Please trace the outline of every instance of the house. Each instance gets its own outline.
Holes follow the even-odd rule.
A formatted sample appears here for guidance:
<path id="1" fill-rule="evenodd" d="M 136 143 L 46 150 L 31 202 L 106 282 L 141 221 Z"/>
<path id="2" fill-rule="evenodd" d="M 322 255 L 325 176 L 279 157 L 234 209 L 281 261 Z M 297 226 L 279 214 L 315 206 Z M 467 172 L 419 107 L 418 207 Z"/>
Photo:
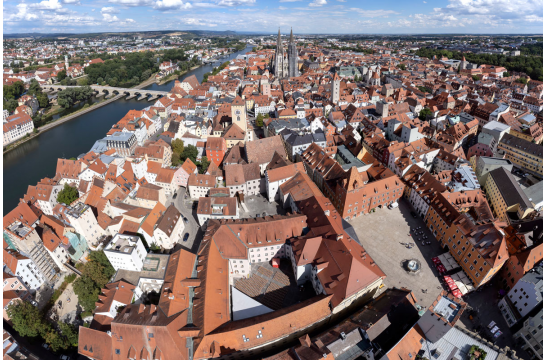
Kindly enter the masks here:
<path id="1" fill-rule="evenodd" d="M 261 174 L 263 175 L 267 166 L 270 163 L 276 151 L 284 160 L 288 158 L 281 136 L 277 135 L 277 136 L 268 137 L 263 139 L 259 139 L 250 142 L 246 142 L 245 146 L 246 158 L 248 163 L 257 163 L 259 166 Z"/>
<path id="2" fill-rule="evenodd" d="M 529 173 L 535 174 L 541 178 L 543 177 L 543 146 L 528 141 L 509 134 L 505 134 L 500 141 L 498 145 L 498 150 L 500 154 L 504 154 L 506 159 L 510 160 L 514 165 Z"/>
<path id="3" fill-rule="evenodd" d="M 149 209 L 153 209 L 157 204 L 157 203 L 166 204 L 166 197 L 164 188 L 160 186 L 155 185 L 147 183 L 140 186 L 136 192 L 135 198 L 138 202 L 138 206 Z"/>
<path id="4" fill-rule="evenodd" d="M 233 164 L 225 166 L 225 183 L 230 192 L 230 196 L 234 197 L 237 193 L 246 196 L 256 195 L 260 193 L 261 183 L 261 179 L 259 165 L 255 163 L 249 164 Z"/>
<path id="5" fill-rule="evenodd" d="M 206 155 L 208 160 L 215 163 L 218 166 L 220 166 L 227 151 L 227 146 L 225 138 L 221 137 L 209 137 L 206 143 Z"/>
<path id="6" fill-rule="evenodd" d="M 538 307 L 542 308 L 543 294 L 543 263 L 541 262 L 523 276 L 504 297 L 504 298 L 499 301 L 498 306 L 503 316 L 510 327 L 514 326 L 518 322 L 531 312 L 534 308 Z"/>
<path id="7" fill-rule="evenodd" d="M 112 319 L 116 317 L 121 308 L 130 304 L 134 296 L 134 292 L 135 286 L 123 280 L 118 281 L 106 284 L 104 288 L 101 289 L 98 298 L 98 300 L 95 304 L 94 317 L 93 321 L 95 322 L 102 317 L 106 317 Z"/>
<path id="8" fill-rule="evenodd" d="M 197 210 L 197 216 L 200 226 L 202 226 L 210 219 L 239 219 L 239 211 L 237 197 L 229 197 L 229 193 L 225 194 L 221 193 L 215 196 L 205 197 L 199 198 Z"/>
<path id="9" fill-rule="evenodd" d="M 34 124 L 31 117 L 25 113 L 21 113 L 10 116 L 4 121 L 3 126 L 3 143 L 5 147 L 8 144 L 18 140 L 31 133 L 34 129 Z"/>
<path id="10" fill-rule="evenodd" d="M 10 275 L 15 276 L 23 282 L 28 289 L 33 290 L 39 289 L 43 284 L 47 282 L 47 278 L 42 274 L 33 260 L 16 251 L 4 249 L 3 252 L 3 264 Z"/>
<path id="11" fill-rule="evenodd" d="M 197 167 L 188 157 L 183 164 L 177 169 L 174 175 L 174 185 L 177 186 L 187 187 L 188 179 L 191 174 L 197 174 L 198 172 Z"/>
<path id="12" fill-rule="evenodd" d="M 175 181 L 175 175 L 177 170 L 174 168 L 160 168 L 155 179 L 155 184 L 163 188 L 167 197 L 173 196 L 176 192 L 178 188 Z"/>
<path id="13" fill-rule="evenodd" d="M 104 253 L 116 271 L 120 269 L 134 271 L 141 271 L 143 267 L 147 252 L 143 244 L 141 239 L 137 236 L 118 233 L 112 239 L 104 248 Z"/>
<path id="14" fill-rule="evenodd" d="M 189 176 L 187 187 L 191 199 L 197 199 L 201 197 L 204 197 L 208 195 L 211 189 L 215 188 L 216 184 L 216 177 L 212 175 L 198 174 L 193 174 Z"/>
<path id="15" fill-rule="evenodd" d="M 283 166 L 277 168 L 271 169 L 266 170 L 265 175 L 265 180 L 267 197 L 269 202 L 273 202 L 279 199 L 279 195 L 278 191 L 280 186 L 281 185 L 295 176 L 299 172 L 305 172 L 304 164 L 300 163 L 296 163 L 294 164 L 287 164 Z"/>
<path id="16" fill-rule="evenodd" d="M 154 243 L 159 246 L 165 249 L 172 249 L 176 244 L 182 242 L 183 234 L 185 227 L 183 218 L 174 205 L 170 205 L 162 215 L 157 222 L 153 234 Z"/>

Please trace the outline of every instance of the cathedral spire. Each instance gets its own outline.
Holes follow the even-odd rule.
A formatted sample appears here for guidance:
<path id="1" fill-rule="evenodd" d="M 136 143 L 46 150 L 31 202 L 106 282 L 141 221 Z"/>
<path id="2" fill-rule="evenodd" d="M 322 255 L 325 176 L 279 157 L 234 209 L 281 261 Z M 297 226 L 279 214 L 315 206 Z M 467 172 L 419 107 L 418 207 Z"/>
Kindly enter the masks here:
<path id="1" fill-rule="evenodd" d="M 281 40 L 280 27 L 278 30 L 277 44 L 277 48 L 280 48 L 281 46 Z"/>
<path id="2" fill-rule="evenodd" d="M 292 27 L 291 29 L 290 37 L 290 41 L 289 41 L 291 45 L 294 41 L 293 34 L 293 32 Z"/>

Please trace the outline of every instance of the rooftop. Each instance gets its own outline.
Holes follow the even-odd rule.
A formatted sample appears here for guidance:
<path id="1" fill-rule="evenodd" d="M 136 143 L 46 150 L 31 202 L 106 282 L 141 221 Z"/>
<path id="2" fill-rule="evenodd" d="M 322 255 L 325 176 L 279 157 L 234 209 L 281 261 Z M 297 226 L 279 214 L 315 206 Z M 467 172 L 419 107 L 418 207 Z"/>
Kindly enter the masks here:
<path id="1" fill-rule="evenodd" d="M 140 239 L 138 236 L 128 235 L 117 233 L 110 242 L 104 249 L 104 251 L 117 252 L 131 254 Z"/>

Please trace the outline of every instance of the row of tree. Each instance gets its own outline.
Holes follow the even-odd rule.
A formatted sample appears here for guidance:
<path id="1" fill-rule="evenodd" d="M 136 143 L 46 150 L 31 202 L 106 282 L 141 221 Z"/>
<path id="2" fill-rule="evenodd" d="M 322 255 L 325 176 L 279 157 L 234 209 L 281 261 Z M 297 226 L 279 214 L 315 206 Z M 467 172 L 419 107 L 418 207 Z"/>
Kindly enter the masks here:
<path id="1" fill-rule="evenodd" d="M 23 82 L 17 82 L 11 85 L 4 85 L 3 88 L 4 94 L 3 109 L 7 110 L 11 113 L 19 106 L 17 99 L 24 93 L 25 89 Z M 49 100 L 46 94 L 43 93 L 38 81 L 32 79 L 30 83 L 29 88 L 26 94 L 36 97 L 41 108 L 45 108 L 49 106 Z"/>
<path id="2" fill-rule="evenodd" d="M 543 56 L 509 56 L 498 54 L 485 54 L 463 53 L 456 51 L 442 50 L 427 48 L 421 48 L 415 53 L 419 56 L 432 59 L 435 54 L 438 58 L 444 56 L 450 59 L 461 60 L 464 55 L 468 62 L 475 63 L 479 65 L 485 64 L 504 67 L 509 71 L 525 73 L 535 80 L 543 81 Z M 541 42 L 541 55 L 543 51 L 543 47 Z"/>
<path id="3" fill-rule="evenodd" d="M 58 105 L 65 108 L 69 108 L 79 101 L 83 101 L 87 100 L 93 96 L 94 90 L 89 86 L 81 86 L 83 87 L 68 88 L 59 92 L 58 94 L 57 101 Z"/>

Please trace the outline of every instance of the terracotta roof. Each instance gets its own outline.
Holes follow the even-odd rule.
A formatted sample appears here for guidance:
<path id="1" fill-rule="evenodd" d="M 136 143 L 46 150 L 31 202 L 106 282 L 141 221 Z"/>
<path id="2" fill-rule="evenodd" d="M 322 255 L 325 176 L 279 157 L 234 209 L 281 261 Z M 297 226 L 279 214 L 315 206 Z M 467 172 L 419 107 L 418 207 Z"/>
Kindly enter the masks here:
<path id="1" fill-rule="evenodd" d="M 155 201 L 159 201 L 159 195 L 162 188 L 159 186 L 151 184 L 146 184 L 139 187 L 136 194 L 136 198 Z"/>
<path id="2" fill-rule="evenodd" d="M 133 293 L 135 286 L 122 280 L 116 282 L 107 284 L 105 286 L 101 291 L 98 297 L 98 301 L 94 304 L 96 305 L 95 312 L 109 312 L 112 304 L 114 300 L 121 303 L 126 305 L 130 304 L 134 294 Z"/>
<path id="3" fill-rule="evenodd" d="M 246 143 L 246 151 L 248 162 L 250 163 L 254 162 L 260 164 L 269 163 L 276 152 L 284 158 L 288 158 L 280 135 L 276 136 L 269 137 L 262 139 L 260 139 Z"/>

